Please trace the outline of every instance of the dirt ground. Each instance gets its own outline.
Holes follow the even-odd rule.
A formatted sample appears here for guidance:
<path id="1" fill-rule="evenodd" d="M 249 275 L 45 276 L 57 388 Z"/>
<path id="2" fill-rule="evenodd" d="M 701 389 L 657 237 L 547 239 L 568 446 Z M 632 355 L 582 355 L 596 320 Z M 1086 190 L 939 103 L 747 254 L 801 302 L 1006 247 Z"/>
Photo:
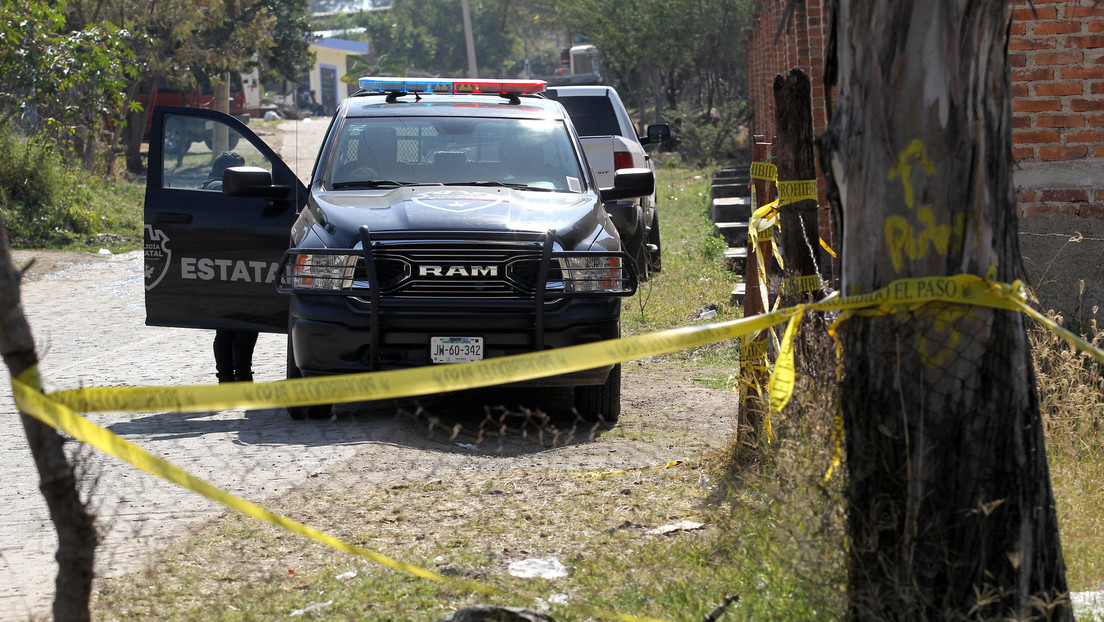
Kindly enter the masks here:
<path id="1" fill-rule="evenodd" d="M 723 450 L 732 437 L 737 400 L 728 390 L 705 387 L 732 370 L 702 368 L 656 358 L 625 362 L 621 419 L 616 425 L 596 428 L 574 426 L 569 391 L 483 390 L 405 400 L 343 404 L 330 421 L 291 421 L 282 409 L 238 410 L 203 413 L 90 413 L 90 420 L 228 491 L 264 505 L 297 493 L 463 475 L 560 469 L 585 472 L 661 465 L 673 460 L 691 460 Z M 33 259 L 22 290 L 24 309 L 36 338 L 47 391 L 89 386 L 205 385 L 215 382 L 210 331 L 145 327 L 141 252 L 105 254 L 16 251 L 13 256 L 21 266 Z M 191 530 L 226 513 L 225 508 L 98 453 L 74 445 L 103 537 L 97 556 L 97 575 L 107 578 L 137 571 Z M 0 432 L 0 446 L 6 485 L 0 492 L 0 620 L 23 620 L 48 613 L 54 577 L 56 540 L 20 426 L 10 425 Z M 285 377 L 284 335 L 262 334 L 255 353 L 256 381 L 277 382 Z M 9 421 L 16 421 L 9 388 L 0 388 L 0 403 Z"/>

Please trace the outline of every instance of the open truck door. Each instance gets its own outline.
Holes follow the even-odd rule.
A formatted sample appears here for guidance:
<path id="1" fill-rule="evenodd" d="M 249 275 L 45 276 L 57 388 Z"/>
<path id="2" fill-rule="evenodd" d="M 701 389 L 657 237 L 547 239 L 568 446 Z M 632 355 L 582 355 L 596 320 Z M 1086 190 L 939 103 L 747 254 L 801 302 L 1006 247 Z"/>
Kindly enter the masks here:
<path id="1" fill-rule="evenodd" d="M 274 151 L 235 117 L 209 110 L 179 107 L 158 107 L 154 111 L 150 135 L 149 162 L 144 208 L 144 263 L 146 325 L 273 332 L 287 332 L 289 298 L 276 290 L 276 273 L 289 244 L 291 227 L 308 196 L 305 187 Z M 272 183 L 261 192 L 225 193 L 221 185 L 226 166 L 245 167 L 253 173 L 268 171 Z"/>

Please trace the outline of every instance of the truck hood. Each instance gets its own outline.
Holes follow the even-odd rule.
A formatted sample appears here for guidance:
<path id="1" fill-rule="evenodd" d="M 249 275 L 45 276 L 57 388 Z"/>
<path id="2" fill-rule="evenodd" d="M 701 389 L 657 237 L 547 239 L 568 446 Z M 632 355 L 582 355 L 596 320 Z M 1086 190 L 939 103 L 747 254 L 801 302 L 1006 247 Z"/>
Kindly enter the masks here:
<path id="1" fill-rule="evenodd" d="M 602 229 L 610 230 L 609 220 L 596 195 L 517 190 L 510 188 L 487 188 L 448 186 L 414 186 L 383 190 L 346 190 L 313 193 L 313 200 L 309 207 L 316 233 L 332 247 L 351 247 L 360 241 L 359 228 L 367 224 L 371 231 L 497 231 L 552 232 L 564 249 L 589 248 L 589 241 Z"/>

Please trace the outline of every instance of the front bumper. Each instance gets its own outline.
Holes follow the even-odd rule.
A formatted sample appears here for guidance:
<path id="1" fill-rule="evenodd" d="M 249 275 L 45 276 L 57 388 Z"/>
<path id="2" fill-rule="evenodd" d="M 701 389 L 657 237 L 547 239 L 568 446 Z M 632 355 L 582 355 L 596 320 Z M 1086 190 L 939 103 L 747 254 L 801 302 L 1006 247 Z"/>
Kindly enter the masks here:
<path id="1" fill-rule="evenodd" d="M 619 336 L 620 298 L 587 298 L 567 299 L 546 303 L 542 329 L 538 335 L 532 301 L 512 304 L 449 300 L 445 309 L 440 301 L 426 301 L 421 306 L 405 300 L 402 308 L 388 309 L 386 303 L 378 319 L 378 345 L 373 338 L 370 304 L 355 297 L 292 295 L 290 330 L 295 363 L 304 376 L 356 373 L 378 369 L 401 369 L 431 365 L 430 337 L 482 337 L 486 359 L 614 339 Z M 517 383 L 522 386 L 573 386 L 603 384 L 612 366 Z"/>

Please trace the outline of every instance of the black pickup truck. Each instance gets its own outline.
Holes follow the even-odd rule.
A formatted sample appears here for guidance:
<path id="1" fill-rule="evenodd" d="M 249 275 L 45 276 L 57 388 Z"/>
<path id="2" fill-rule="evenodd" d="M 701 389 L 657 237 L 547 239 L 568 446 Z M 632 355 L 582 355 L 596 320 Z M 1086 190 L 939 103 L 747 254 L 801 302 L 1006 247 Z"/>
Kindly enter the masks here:
<path id="1" fill-rule="evenodd" d="M 307 189 L 262 140 L 232 116 L 191 108 L 158 108 L 154 114 L 145 205 L 145 276 L 147 325 L 288 332 L 288 377 L 306 377 L 468 362 L 619 337 L 621 298 L 635 293 L 636 281 L 604 202 L 653 194 L 654 173 L 646 169 L 621 169 L 610 188 L 597 188 L 577 136 L 561 104 L 540 96 L 545 84 L 535 81 L 361 79 L 360 91 L 343 102 L 333 117 Z M 532 386 L 575 386 L 575 409 L 584 420 L 616 421 L 620 411 L 620 366 L 605 367 L 527 382 Z M 210 125 L 213 144 L 196 143 L 183 155 L 166 150 L 167 130 L 184 123 Z M 212 162 L 233 143 L 244 164 L 212 172 Z M 293 419 L 329 417 L 330 405 L 288 408 Z M 208 183 L 221 174 L 222 185 Z"/>

